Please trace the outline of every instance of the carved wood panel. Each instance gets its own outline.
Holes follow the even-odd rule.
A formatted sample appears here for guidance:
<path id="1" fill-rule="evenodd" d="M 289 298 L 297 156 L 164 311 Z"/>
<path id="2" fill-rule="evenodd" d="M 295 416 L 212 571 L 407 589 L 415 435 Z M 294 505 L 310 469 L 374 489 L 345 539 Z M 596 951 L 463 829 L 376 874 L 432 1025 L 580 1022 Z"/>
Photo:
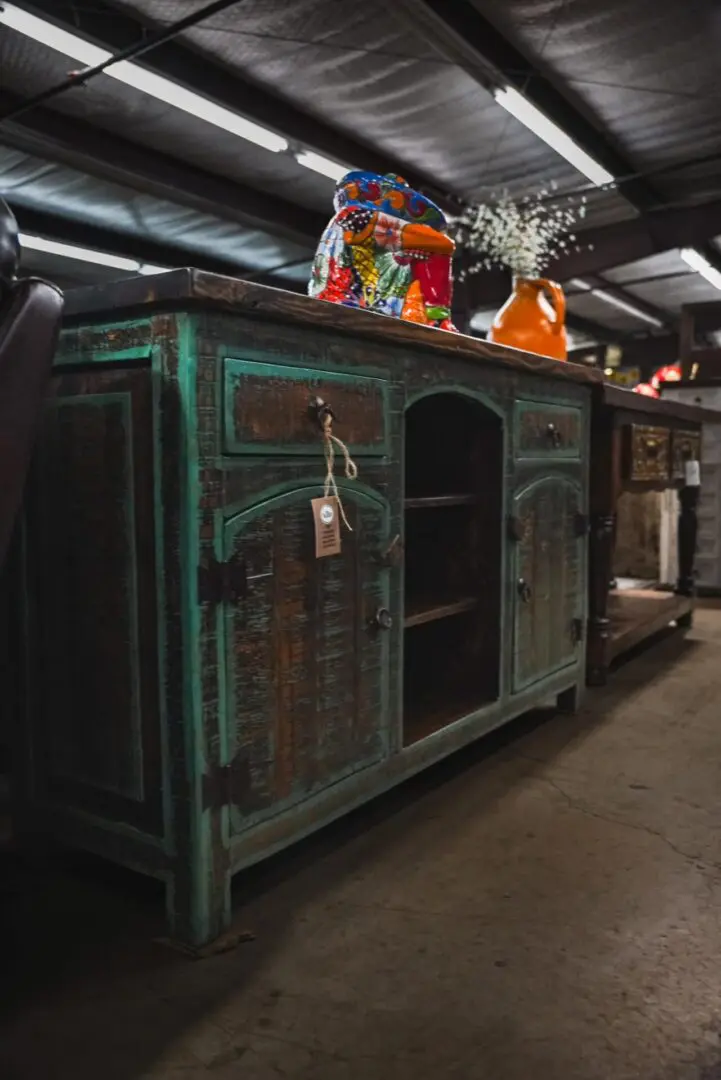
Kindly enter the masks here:
<path id="1" fill-rule="evenodd" d="M 515 567 L 513 689 L 518 691 L 575 662 L 578 656 L 579 620 L 583 611 L 583 539 L 579 535 L 579 493 L 575 485 L 563 479 L 549 478 L 536 482 L 515 497 L 516 536 Z"/>
<path id="2" fill-rule="evenodd" d="M 626 473 L 627 480 L 640 482 L 647 481 L 668 482 L 670 478 L 671 454 L 671 433 L 667 428 L 634 424 L 627 428 Z"/>
<path id="3" fill-rule="evenodd" d="M 51 799 L 155 832 L 161 829 L 160 735 L 158 710 L 152 416 L 151 378 L 148 370 L 90 372 L 63 376 L 56 381 L 57 396 L 48 410 L 41 430 L 30 514 L 30 572 L 35 583 L 32 616 L 36 632 L 33 675 L 37 688 L 37 764 L 40 781 Z"/>
<path id="4" fill-rule="evenodd" d="M 354 533 L 343 530 L 341 555 L 316 559 L 310 500 L 321 492 L 309 487 L 279 496 L 239 516 L 227 525 L 226 557 L 237 556 L 246 566 L 246 593 L 237 604 L 226 606 L 228 756 L 236 779 L 231 828 L 235 833 L 382 758 L 387 735 L 388 711 L 388 631 L 371 627 L 374 614 L 387 605 L 388 573 L 376 561 L 387 542 L 386 504 L 359 493 L 343 492 L 343 503 Z"/>

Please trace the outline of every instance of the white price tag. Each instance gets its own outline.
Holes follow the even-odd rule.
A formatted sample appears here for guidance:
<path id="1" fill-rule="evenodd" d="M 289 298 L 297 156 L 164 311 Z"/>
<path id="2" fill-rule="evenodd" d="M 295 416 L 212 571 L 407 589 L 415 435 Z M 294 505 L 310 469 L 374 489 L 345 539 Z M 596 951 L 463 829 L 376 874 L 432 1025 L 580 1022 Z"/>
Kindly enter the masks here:
<path id="1" fill-rule="evenodd" d="M 700 486 L 701 479 L 700 476 L 700 465 L 699 461 L 687 461 L 685 464 L 685 482 L 686 486 Z"/>

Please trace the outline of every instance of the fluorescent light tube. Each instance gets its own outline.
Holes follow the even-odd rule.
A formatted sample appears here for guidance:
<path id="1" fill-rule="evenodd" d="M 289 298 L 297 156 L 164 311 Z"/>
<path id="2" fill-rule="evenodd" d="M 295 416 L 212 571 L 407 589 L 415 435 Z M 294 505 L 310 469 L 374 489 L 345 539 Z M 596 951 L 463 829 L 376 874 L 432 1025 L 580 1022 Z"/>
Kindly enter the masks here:
<path id="1" fill-rule="evenodd" d="M 20 234 L 20 243 L 21 247 L 75 260 L 131 272 L 139 272 L 140 266 L 138 261 L 127 258 L 55 241 L 28 234 Z"/>
<path id="2" fill-rule="evenodd" d="M 0 8 L 0 23 L 29 37 L 50 48 L 87 66 L 94 66 L 105 61 L 111 53 L 73 34 L 22 9 L 3 2 Z"/>
<path id="3" fill-rule="evenodd" d="M 351 170 L 346 166 L 315 152 L 304 150 L 296 154 L 296 159 L 299 164 L 309 169 L 338 182 Z"/>
<path id="4" fill-rule="evenodd" d="M 107 68 L 106 75 L 215 126 L 273 152 L 288 151 L 288 141 L 282 136 L 162 76 L 156 74 L 130 61 L 121 61 Z M 22 9 L 4 3 L 0 9 L 0 24 L 5 25 L 62 54 L 86 66 L 95 66 L 110 58 L 111 53 Z"/>
<path id="5" fill-rule="evenodd" d="M 138 269 L 138 273 L 142 275 L 152 275 L 171 272 L 171 268 L 149 264 L 141 264 Z"/>
<path id="6" fill-rule="evenodd" d="M 663 328 L 663 321 L 607 291 L 592 286 L 580 279 L 572 279 L 570 284 L 582 291 L 589 292 L 594 296 L 628 314 L 659 328 Z"/>
<path id="7" fill-rule="evenodd" d="M 721 273 L 699 252 L 692 248 L 684 248 L 680 250 L 680 255 L 684 262 L 693 270 L 702 276 L 713 286 L 717 289 L 721 291 Z"/>
<path id="8" fill-rule="evenodd" d="M 494 89 L 493 94 L 495 101 L 527 127 L 598 187 L 614 182 L 614 176 L 586 152 L 568 135 L 547 117 L 526 98 L 512 87 Z"/>

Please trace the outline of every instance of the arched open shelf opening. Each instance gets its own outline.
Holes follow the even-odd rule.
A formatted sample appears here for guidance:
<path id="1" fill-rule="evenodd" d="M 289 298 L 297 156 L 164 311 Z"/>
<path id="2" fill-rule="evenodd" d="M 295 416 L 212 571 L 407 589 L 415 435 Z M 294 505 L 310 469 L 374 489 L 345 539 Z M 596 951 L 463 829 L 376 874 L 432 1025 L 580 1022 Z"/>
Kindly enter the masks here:
<path id="1" fill-rule="evenodd" d="M 417 400 L 406 411 L 405 481 L 404 745 L 410 745 L 498 698 L 500 689 L 503 467 L 504 444 L 502 416 L 476 398 L 459 393 L 440 391 Z"/>

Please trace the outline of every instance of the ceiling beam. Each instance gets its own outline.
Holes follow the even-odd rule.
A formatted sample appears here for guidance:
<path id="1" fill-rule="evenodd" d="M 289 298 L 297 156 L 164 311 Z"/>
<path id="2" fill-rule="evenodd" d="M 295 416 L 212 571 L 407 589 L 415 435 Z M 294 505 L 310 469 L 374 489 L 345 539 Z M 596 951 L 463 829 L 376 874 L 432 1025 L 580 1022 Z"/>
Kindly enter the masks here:
<path id="1" fill-rule="evenodd" d="M 677 316 L 653 304 L 638 298 L 625 288 L 607 279 L 600 275 L 588 275 L 582 280 L 591 286 L 593 291 L 600 291 L 616 298 L 620 301 L 644 313 L 651 319 L 655 319 L 668 329 L 676 326 L 678 322 Z M 566 295 L 583 295 L 582 289 L 574 293 L 569 289 Z M 643 322 L 640 318 L 639 325 Z"/>
<path id="2" fill-rule="evenodd" d="M 380 173 L 397 172 L 448 209 L 459 210 L 460 200 L 441 188 L 436 181 L 411 164 L 388 156 L 367 144 L 311 115 L 292 103 L 265 90 L 238 70 L 229 72 L 226 67 L 203 56 L 177 39 L 159 46 L 142 57 L 142 65 L 179 83 L 257 122 L 277 131 L 290 140 L 354 167 L 369 169 Z M 156 29 L 157 25 L 124 9 L 120 10 L 105 0 L 93 0 L 93 4 L 79 5 L 73 0 L 33 0 L 27 6 L 40 16 L 45 17 L 71 31 L 88 37 L 116 52 L 147 36 L 148 29 Z"/>
<path id="3" fill-rule="evenodd" d="M 520 92 L 580 146 L 619 180 L 618 190 L 637 210 L 645 210 L 660 204 L 660 195 L 647 181 L 634 175 L 635 171 L 613 139 L 579 102 L 572 102 L 572 92 L 566 86 L 562 93 L 544 72 L 516 47 L 468 0 L 397 0 L 396 9 L 403 12 L 409 23 L 450 60 L 460 66 L 483 88 L 510 85 Z"/>
<path id="4" fill-rule="evenodd" d="M 586 317 L 579 316 L 567 311 L 565 322 L 566 328 L 571 334 L 575 332 L 605 345 L 614 343 L 622 336 L 619 331 L 602 325 Z"/>
<path id="5" fill-rule="evenodd" d="M 237 222 L 245 227 L 256 228 L 314 248 L 327 220 L 327 215 L 317 214 L 279 197 L 215 175 L 201 168 L 122 138 L 81 120 L 59 116 L 48 109 L 35 109 L 20 119 L 0 126 L 0 143 L 21 151 L 74 168 L 98 179 L 109 181 L 206 214 Z M 20 101 L 16 95 L 0 89 L 0 109 Z"/>
<path id="6" fill-rule="evenodd" d="M 190 266 L 210 272 L 237 277 L 250 277 L 255 282 L 293 289 L 294 283 L 278 277 L 271 272 L 261 271 L 243 264 L 204 253 L 154 241 L 146 237 L 132 235 L 70 219 L 59 215 L 27 208 L 17 202 L 9 195 L 7 200 L 17 219 L 21 232 L 51 238 L 60 242 L 120 256 L 141 262 L 172 268 Z M 304 289 L 304 285 L 299 282 L 299 288 Z"/>
<path id="7" fill-rule="evenodd" d="M 696 246 L 699 251 L 714 269 L 721 273 L 721 252 L 712 244 L 708 242 Z"/>

